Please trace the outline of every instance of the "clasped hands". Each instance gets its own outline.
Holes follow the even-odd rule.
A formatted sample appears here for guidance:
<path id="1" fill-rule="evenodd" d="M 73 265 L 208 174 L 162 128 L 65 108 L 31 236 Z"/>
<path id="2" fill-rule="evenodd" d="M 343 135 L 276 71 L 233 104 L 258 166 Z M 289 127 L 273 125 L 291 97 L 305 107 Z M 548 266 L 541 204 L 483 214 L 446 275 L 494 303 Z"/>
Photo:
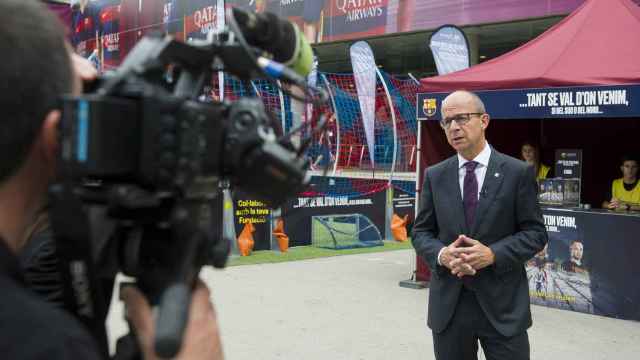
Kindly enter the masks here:
<path id="1" fill-rule="evenodd" d="M 468 237 L 464 235 L 460 235 L 453 243 L 444 248 L 440 256 L 440 260 L 441 264 L 449 269 L 454 276 L 461 278 L 466 275 L 473 276 L 478 270 L 491 265 L 495 262 L 495 255 L 491 249 L 483 244 L 479 241 Z"/>

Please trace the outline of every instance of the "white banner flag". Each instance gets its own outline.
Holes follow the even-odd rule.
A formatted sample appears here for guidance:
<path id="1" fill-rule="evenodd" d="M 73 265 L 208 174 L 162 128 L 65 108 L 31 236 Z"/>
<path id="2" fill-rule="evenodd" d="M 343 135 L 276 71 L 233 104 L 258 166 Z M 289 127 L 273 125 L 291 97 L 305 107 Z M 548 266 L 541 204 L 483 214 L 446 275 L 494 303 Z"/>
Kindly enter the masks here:
<path id="1" fill-rule="evenodd" d="M 429 42 L 429 46 L 432 51 L 434 59 L 439 75 L 443 75 L 468 68 L 470 64 L 469 45 L 465 33 L 459 28 L 453 25 L 444 25 L 431 35 Z"/>
<path id="2" fill-rule="evenodd" d="M 307 76 L 307 84 L 312 87 L 316 87 L 317 83 L 317 79 L 318 73 L 317 69 L 318 65 L 318 61 L 317 57 L 314 52 L 313 57 L 313 61 L 311 71 Z M 311 124 L 311 122 L 313 115 L 313 105 L 311 101 L 307 101 L 306 106 L 306 111 L 307 111 L 305 120 L 307 124 Z"/>
<path id="3" fill-rule="evenodd" d="M 368 43 L 364 41 L 359 41 L 350 46 L 350 54 L 355 82 L 357 91 L 368 148 L 372 165 L 374 164 L 375 156 L 375 141 L 374 132 L 376 92 L 376 65 L 373 52 Z"/>

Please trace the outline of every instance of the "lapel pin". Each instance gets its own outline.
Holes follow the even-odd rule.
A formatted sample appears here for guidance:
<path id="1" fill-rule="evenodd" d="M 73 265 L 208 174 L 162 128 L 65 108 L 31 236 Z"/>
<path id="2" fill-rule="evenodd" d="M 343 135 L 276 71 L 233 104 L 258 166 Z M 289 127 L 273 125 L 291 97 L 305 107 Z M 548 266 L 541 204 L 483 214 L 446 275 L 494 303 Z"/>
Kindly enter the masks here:
<path id="1" fill-rule="evenodd" d="M 500 174 L 496 172 L 494 175 L 496 178 L 500 176 Z"/>

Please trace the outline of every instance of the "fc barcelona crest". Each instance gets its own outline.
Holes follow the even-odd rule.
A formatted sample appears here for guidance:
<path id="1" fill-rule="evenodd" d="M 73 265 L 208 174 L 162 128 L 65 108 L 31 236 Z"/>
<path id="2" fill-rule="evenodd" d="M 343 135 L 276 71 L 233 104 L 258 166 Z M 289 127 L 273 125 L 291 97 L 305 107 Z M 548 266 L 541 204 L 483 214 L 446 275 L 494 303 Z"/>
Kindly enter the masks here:
<path id="1" fill-rule="evenodd" d="M 437 111 L 437 100 L 434 98 L 425 98 L 427 99 L 423 99 L 423 110 L 426 115 L 426 116 L 430 117 L 435 115 Z"/>

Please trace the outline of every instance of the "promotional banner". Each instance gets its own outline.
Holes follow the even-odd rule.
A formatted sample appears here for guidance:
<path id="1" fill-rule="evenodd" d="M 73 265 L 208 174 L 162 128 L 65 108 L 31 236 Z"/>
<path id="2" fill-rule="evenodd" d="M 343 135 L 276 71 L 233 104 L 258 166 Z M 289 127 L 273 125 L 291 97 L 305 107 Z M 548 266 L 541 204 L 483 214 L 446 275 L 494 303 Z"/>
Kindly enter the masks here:
<path id="1" fill-rule="evenodd" d="M 397 215 L 402 218 L 408 216 L 407 228 L 407 232 L 410 233 L 412 228 L 413 223 L 415 219 L 415 195 L 402 190 L 402 189 L 394 186 L 393 199 L 393 213 Z M 412 182 L 414 187 L 415 189 L 415 184 L 416 183 Z"/>
<path id="2" fill-rule="evenodd" d="M 414 17 L 411 30 L 433 29 L 446 24 L 455 24 L 459 26 L 510 21 L 520 19 L 566 14 L 571 12 L 583 4 L 586 0 L 549 0 L 541 1 L 519 0 L 502 0 L 495 2 L 484 0 L 420 0 L 415 2 L 413 9 Z M 400 7 L 405 0 L 397 0 Z"/>
<path id="3" fill-rule="evenodd" d="M 378 232 L 384 235 L 385 223 L 385 209 L 386 191 L 383 190 L 358 196 L 348 196 L 305 193 L 289 200 L 283 205 L 282 210 L 285 232 L 289 237 L 291 246 L 298 246 L 311 245 L 312 217 L 323 215 L 355 214 L 368 220 L 375 226 Z M 314 177 L 310 182 L 321 188 L 328 188 L 322 184 L 332 182 L 331 177 Z M 382 184 L 385 181 L 378 181 Z"/>
<path id="4" fill-rule="evenodd" d="M 182 40 L 183 22 L 179 19 L 171 18 L 171 11 L 177 0 L 121 0 L 119 25 L 120 29 L 119 41 L 120 51 L 120 58 L 123 59 L 142 37 L 148 35 L 153 32 L 167 32 Z"/>
<path id="5" fill-rule="evenodd" d="M 264 203 L 254 199 L 239 191 L 234 191 L 232 195 L 235 224 L 235 230 L 236 234 L 240 234 L 244 231 L 251 231 L 254 242 L 253 250 L 269 250 L 271 247 L 271 227 L 270 223 L 271 209 Z"/>
<path id="6" fill-rule="evenodd" d="M 588 313 L 594 312 L 591 288 L 590 270 L 585 258 L 592 254 L 588 253 L 591 249 L 585 249 L 584 238 L 580 231 L 580 225 L 573 214 L 550 212 L 543 215 L 549 238 L 547 246 L 531 260 L 526 265 L 531 301 L 534 304 Z"/>
<path id="7" fill-rule="evenodd" d="M 100 73 L 104 71 L 113 69 L 120 64 L 120 33 L 122 30 L 120 26 L 121 10 L 121 0 L 98 0 L 89 2 L 86 1 L 78 3 L 71 13 L 72 17 L 72 23 L 71 42 L 75 49 L 76 53 L 90 60 Z"/>
<path id="8" fill-rule="evenodd" d="M 526 119 L 557 118 L 640 117 L 640 85 L 632 85 L 598 86 L 572 87 L 562 87 L 531 89 L 518 89 L 479 91 L 475 92 L 483 101 L 487 110 L 493 119 Z M 440 120 L 440 110 L 441 102 L 449 93 L 417 93 L 416 115 L 418 120 Z"/>
<path id="9" fill-rule="evenodd" d="M 434 29 L 445 24 L 455 24 L 459 26 L 497 22 L 503 22 L 535 17 L 543 17 L 568 14 L 582 4 L 584 0 L 531 1 L 527 0 L 502 0 L 497 4 L 488 6 L 486 0 L 304 0 L 227 0 L 225 4 L 229 7 L 239 6 L 247 10 L 260 12 L 269 11 L 296 23 L 310 43 L 336 41 L 403 32 Z"/>
<path id="10" fill-rule="evenodd" d="M 208 31 L 215 28 L 224 8 L 235 7 L 257 12 L 270 11 L 297 24 L 300 30 L 311 43 L 335 41 L 411 31 L 434 29 L 445 24 L 467 25 L 494 22 L 502 22 L 528 18 L 568 14 L 582 4 L 584 0 L 533 1 L 525 0 L 502 0 L 499 5 L 489 6 L 483 0 L 268 0 L 120 0 L 119 37 L 119 57 L 123 58 L 141 37 L 152 31 L 165 31 L 180 39 L 205 38 Z M 79 0 L 72 10 L 71 19 L 71 37 L 75 50 L 87 58 L 97 46 L 96 33 L 99 21 L 96 7 L 101 1 Z"/>
<path id="11" fill-rule="evenodd" d="M 120 57 L 119 34 L 120 30 L 119 23 L 121 12 L 120 0 L 106 0 L 101 2 L 101 7 L 98 14 L 98 22 L 100 41 L 100 46 L 102 71 L 115 69 L 120 63 Z"/>
<path id="12" fill-rule="evenodd" d="M 224 8 L 224 0 L 174 0 L 173 4 L 171 7 L 170 23 L 179 23 L 183 20 L 184 28 L 184 39 L 187 41 L 194 39 L 206 39 L 208 34 L 218 29 L 218 25 Z"/>
<path id="13" fill-rule="evenodd" d="M 443 75 L 468 68 L 470 66 L 469 47 L 468 41 L 463 31 L 454 25 L 446 25 L 441 27 L 432 34 L 429 40 L 429 47 L 431 50 L 436 64 L 437 70 L 439 75 Z"/>
<path id="14" fill-rule="evenodd" d="M 100 5 L 94 2 L 83 1 L 72 11 L 72 27 L 71 42 L 76 53 L 83 57 L 87 58 L 93 54 L 94 50 L 97 50 L 98 46 L 99 19 L 98 15 L 100 11 Z"/>
<path id="15" fill-rule="evenodd" d="M 389 0 L 369 0 L 365 1 L 343 0 L 330 0 L 326 1 L 317 1 L 318 3 L 325 2 L 326 4 L 323 14 L 323 23 L 322 41 L 325 42 L 349 39 L 355 39 L 364 37 L 381 35 L 385 35 L 388 16 L 388 12 Z"/>
<path id="16" fill-rule="evenodd" d="M 640 271 L 640 264 L 635 259 L 635 255 L 640 249 L 636 233 L 640 226 L 640 216 L 603 211 L 576 211 L 546 208 L 542 210 L 549 238 L 548 245 L 526 264 L 531 300 L 533 304 L 624 319 L 640 320 L 640 285 L 635 277 Z"/>
<path id="17" fill-rule="evenodd" d="M 354 77 L 361 111 L 361 115 L 364 127 L 367 144 L 372 165 L 374 164 L 375 154 L 375 138 L 374 134 L 376 93 L 376 67 L 375 58 L 372 50 L 368 43 L 364 41 L 359 41 L 350 46 L 350 54 Z"/>

